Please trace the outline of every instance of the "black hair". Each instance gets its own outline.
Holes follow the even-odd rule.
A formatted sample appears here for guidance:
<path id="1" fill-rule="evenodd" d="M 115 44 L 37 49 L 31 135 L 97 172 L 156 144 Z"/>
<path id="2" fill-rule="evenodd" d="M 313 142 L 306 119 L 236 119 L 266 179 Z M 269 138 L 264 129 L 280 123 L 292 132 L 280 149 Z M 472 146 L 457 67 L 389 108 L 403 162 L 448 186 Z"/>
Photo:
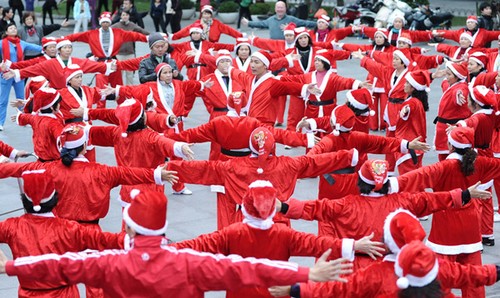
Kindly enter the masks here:
<path id="1" fill-rule="evenodd" d="M 373 190 L 375 186 L 373 185 L 371 185 L 365 182 L 359 177 L 358 178 L 358 182 L 357 184 L 361 194 L 369 194 Z M 376 191 L 375 192 L 375 193 L 379 193 L 384 195 L 388 194 L 390 185 L 389 179 L 388 181 L 386 181 L 380 190 Z"/>
<path id="2" fill-rule="evenodd" d="M 494 108 L 490 105 L 481 105 L 474 100 L 473 99 L 471 95 L 471 93 L 469 93 L 468 98 L 469 102 L 470 101 L 474 108 L 479 107 L 482 109 L 492 109 Z"/>
<path id="3" fill-rule="evenodd" d="M 368 106 L 367 108 L 362 110 L 357 108 L 353 106 L 351 102 L 347 101 L 346 103 L 347 107 L 348 107 L 353 111 L 356 116 L 359 116 L 364 114 L 370 111 L 370 109 Z"/>
<path id="4" fill-rule="evenodd" d="M 127 131 L 128 132 L 132 132 L 141 130 L 147 128 L 147 126 L 144 121 L 145 115 L 144 111 L 141 116 L 137 122 L 133 124 L 128 126 Z"/>
<path id="5" fill-rule="evenodd" d="M 318 26 L 316 25 L 313 30 L 315 34 L 318 30 Z M 327 29 L 328 31 L 332 31 L 330 30 L 332 29 L 330 24 L 328 24 Z"/>
<path id="6" fill-rule="evenodd" d="M 134 0 L 126 0 L 127 1 L 129 1 L 133 6 L 134 4 Z M 122 3 L 123 5 L 123 3 L 125 0 L 123 0 Z"/>
<path id="7" fill-rule="evenodd" d="M 12 10 L 13 11 L 12 7 L 5 7 L 2 13 L 3 18 L 4 17 L 6 16 L 8 12 Z"/>
<path id="8" fill-rule="evenodd" d="M 123 13 L 125 13 L 129 15 L 130 17 L 130 14 L 131 16 L 130 11 L 128 11 L 122 10 L 120 14 L 121 15 Z"/>
<path id="9" fill-rule="evenodd" d="M 479 11 L 481 12 L 488 7 L 492 8 L 491 9 L 493 8 L 491 3 L 487 2 L 482 2 L 479 6 Z"/>
<path id="10" fill-rule="evenodd" d="M 417 98 L 422 104 L 425 112 L 427 112 L 429 109 L 428 99 L 428 95 L 427 91 L 423 90 L 417 90 L 415 88 L 411 95 L 413 97 Z"/>
<path id="11" fill-rule="evenodd" d="M 238 56 L 240 48 L 242 47 L 240 45 L 236 51 L 236 56 Z M 252 53 L 251 47 L 247 46 L 249 49 L 249 57 Z"/>
<path id="12" fill-rule="evenodd" d="M 62 101 L 62 97 L 58 97 L 60 98 L 50 107 L 45 109 L 40 110 L 40 113 L 45 114 L 49 114 L 53 113 L 54 109 L 55 111 L 57 106 Z"/>
<path id="13" fill-rule="evenodd" d="M 308 47 L 312 47 L 313 44 L 312 39 L 308 34 L 306 35 L 308 38 Z M 302 48 L 299 44 L 299 40 L 298 37 L 295 43 L 295 47 L 300 49 Z"/>
<path id="14" fill-rule="evenodd" d="M 56 191 L 52 197 L 48 202 L 42 203 L 40 205 L 41 209 L 38 211 L 33 210 L 33 203 L 29 200 L 27 198 L 25 194 L 21 194 L 21 198 L 23 206 L 27 213 L 44 213 L 51 212 L 56 205 L 57 205 L 58 199 L 58 192 Z"/>
<path id="15" fill-rule="evenodd" d="M 61 154 L 61 160 L 64 165 L 68 167 L 72 164 L 74 158 L 75 158 L 83 151 L 85 144 L 83 144 L 77 148 L 69 149 L 63 147 L 60 154 Z"/>
<path id="16" fill-rule="evenodd" d="M 445 296 L 441 288 L 439 281 L 436 279 L 429 284 L 423 287 L 416 287 L 410 286 L 406 289 L 401 290 L 398 294 L 398 298 L 440 298 Z"/>
<path id="17" fill-rule="evenodd" d="M 34 12 L 27 11 L 29 12 L 24 12 L 22 16 L 22 23 L 24 24 L 26 20 L 28 17 L 32 17 L 33 21 L 36 22 L 36 18 Z"/>
<path id="18" fill-rule="evenodd" d="M 17 28 L 16 24 L 15 23 L 12 23 L 8 24 L 5 28 L 5 30 L 2 35 L 2 39 L 8 37 L 7 32 L 8 28 L 12 26 L 16 27 Z M 19 33 L 15 36 L 20 37 Z"/>
<path id="19" fill-rule="evenodd" d="M 331 67 L 330 64 L 329 64 L 326 62 L 320 59 L 318 59 L 322 64 L 324 68 L 326 71 L 330 70 Z"/>
<path id="20" fill-rule="evenodd" d="M 390 47 L 391 45 L 389 41 L 387 40 L 389 39 L 385 39 L 385 40 L 384 44 L 381 45 L 377 45 L 374 39 L 372 42 L 373 47 L 374 46 L 376 50 L 380 50 L 385 47 Z"/>
<path id="21" fill-rule="evenodd" d="M 461 165 L 460 167 L 462 172 L 465 176 L 469 176 L 473 174 L 475 169 L 474 166 L 475 161 L 477 157 L 477 153 L 474 149 L 470 148 L 466 148 L 464 149 L 453 147 L 454 151 L 455 152 L 461 155 L 462 155 Z"/>

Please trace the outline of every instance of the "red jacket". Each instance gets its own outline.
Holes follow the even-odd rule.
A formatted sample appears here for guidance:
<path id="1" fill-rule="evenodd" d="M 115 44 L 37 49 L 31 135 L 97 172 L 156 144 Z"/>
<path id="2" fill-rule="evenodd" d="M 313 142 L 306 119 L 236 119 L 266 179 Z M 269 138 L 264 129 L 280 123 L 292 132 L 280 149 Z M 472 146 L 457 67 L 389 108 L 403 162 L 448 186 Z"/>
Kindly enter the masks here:
<path id="1" fill-rule="evenodd" d="M 475 147 L 480 155 L 489 157 L 493 157 L 493 152 L 491 148 L 492 138 L 494 130 L 497 128 L 496 121 L 497 123 L 497 117 L 493 109 L 482 109 L 477 111 L 466 119 L 459 121 L 457 125 L 465 127 L 469 127 L 474 129 L 474 149 Z"/>
<path id="2" fill-rule="evenodd" d="M 393 34 L 392 30 L 385 30 L 385 32 L 388 37 L 388 41 L 395 46 L 396 44 L 392 43 L 392 41 L 397 40 L 402 33 L 409 34 L 413 43 L 424 42 L 428 42 L 432 39 L 432 35 L 430 31 L 416 31 L 414 30 L 400 29 L 397 34 Z M 374 39 L 375 32 L 381 29 L 377 28 L 363 26 L 362 32 L 371 39 Z"/>
<path id="3" fill-rule="evenodd" d="M 218 42 L 222 33 L 233 37 L 234 38 L 238 38 L 243 37 L 242 33 L 231 27 L 223 23 L 216 19 L 212 19 L 212 22 L 208 36 L 208 40 L 211 42 Z M 200 26 L 200 20 L 196 20 L 194 23 L 183 28 L 179 31 L 172 35 L 172 40 L 177 40 L 186 37 L 190 35 L 189 31 L 191 27 L 196 26 Z"/>
<path id="4" fill-rule="evenodd" d="M 80 97 L 76 91 L 70 86 L 59 90 L 62 98 L 60 105 L 60 109 L 63 115 L 65 121 L 77 118 L 77 117 L 70 113 L 70 109 L 83 108 L 87 111 L 92 108 L 93 105 L 96 104 L 103 99 L 100 93 L 98 88 L 81 85 L 82 93 L 82 97 Z"/>
<path id="5" fill-rule="evenodd" d="M 14 160 L 18 152 L 18 150 L 17 150 L 5 143 L 1 141 L 0 142 L 0 155 L 2 155 L 11 159 Z"/>
<path id="6" fill-rule="evenodd" d="M 399 117 L 397 122 L 395 136 L 399 139 L 405 139 L 411 141 L 418 137 L 421 137 L 420 142 L 426 142 L 427 133 L 426 128 L 426 116 L 422 102 L 418 98 L 410 97 L 403 102 Z M 406 161 L 411 159 L 410 153 L 406 152 L 396 153 L 396 166 Z M 416 155 L 422 155 L 423 151 L 417 151 Z"/>
<path id="7" fill-rule="evenodd" d="M 472 47 L 477 48 L 484 48 L 487 43 L 492 41 L 497 40 L 500 31 L 491 31 L 481 28 L 480 28 L 472 35 L 473 37 Z M 438 32 L 443 33 L 442 37 L 446 39 L 450 39 L 459 42 L 460 40 L 460 35 L 465 31 L 472 33 L 466 28 L 462 28 L 457 30 L 437 30 Z"/>

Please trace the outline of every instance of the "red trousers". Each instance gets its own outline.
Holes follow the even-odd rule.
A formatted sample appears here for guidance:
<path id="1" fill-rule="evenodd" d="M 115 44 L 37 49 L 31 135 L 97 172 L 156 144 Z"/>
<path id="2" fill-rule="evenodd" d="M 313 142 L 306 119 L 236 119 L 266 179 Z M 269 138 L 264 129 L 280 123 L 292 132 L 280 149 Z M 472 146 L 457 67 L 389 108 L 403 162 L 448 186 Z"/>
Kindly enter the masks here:
<path id="1" fill-rule="evenodd" d="M 451 262 L 455 262 L 466 265 L 468 264 L 475 265 L 482 265 L 481 253 L 478 251 L 473 253 L 467 254 L 452 255 L 448 255 L 436 254 L 441 258 L 447 260 Z M 465 287 L 461 289 L 463 298 L 478 298 L 485 297 L 485 290 L 484 286 L 482 287 L 477 287 L 473 288 L 469 287 Z M 450 289 L 443 289 L 444 293 L 450 292 Z"/>
<path id="2" fill-rule="evenodd" d="M 91 286 L 86 286 L 86 297 L 91 298 L 100 298 L 104 297 L 104 293 L 102 289 L 98 288 L 90 287 Z M 97 224 L 93 224 L 79 223 L 89 228 L 94 229 L 100 231 L 102 231 L 101 227 Z"/>
<path id="3" fill-rule="evenodd" d="M 389 165 L 388 170 L 390 176 L 394 176 L 395 168 L 396 158 L 394 153 L 390 153 L 385 155 L 385 158 Z M 395 137 L 395 131 L 390 131 L 388 128 L 386 131 L 386 136 L 389 137 Z"/>
<path id="4" fill-rule="evenodd" d="M 422 167 L 422 163 L 423 155 L 419 155 L 421 156 L 417 156 L 418 161 L 417 164 L 414 164 L 412 159 L 407 160 L 403 162 L 397 166 L 399 175 L 402 175 L 406 173 L 419 168 Z"/>
<path id="5" fill-rule="evenodd" d="M 236 203 L 225 195 L 226 194 L 217 192 L 217 229 L 220 230 L 232 224 L 237 222 L 241 222 L 243 218 L 242 213 Z"/>
<path id="6" fill-rule="evenodd" d="M 494 235 L 493 230 L 494 220 L 493 201 L 490 197 L 490 199 L 483 200 L 479 200 L 480 211 L 481 217 L 481 229 L 482 237 L 493 237 Z M 487 190 L 491 192 L 491 188 Z"/>
<path id="7" fill-rule="evenodd" d="M 295 96 L 290 96 L 290 100 L 289 104 L 287 122 L 287 130 L 295 131 L 298 123 L 304 116 L 305 109 L 304 100 Z"/>
<path id="8" fill-rule="evenodd" d="M 373 93 L 374 107 L 376 108 L 374 109 L 375 115 L 373 116 L 369 116 L 369 128 L 372 130 L 382 130 L 386 128 L 386 125 L 384 120 L 383 119 L 384 111 L 387 104 L 388 98 L 386 93 Z"/>

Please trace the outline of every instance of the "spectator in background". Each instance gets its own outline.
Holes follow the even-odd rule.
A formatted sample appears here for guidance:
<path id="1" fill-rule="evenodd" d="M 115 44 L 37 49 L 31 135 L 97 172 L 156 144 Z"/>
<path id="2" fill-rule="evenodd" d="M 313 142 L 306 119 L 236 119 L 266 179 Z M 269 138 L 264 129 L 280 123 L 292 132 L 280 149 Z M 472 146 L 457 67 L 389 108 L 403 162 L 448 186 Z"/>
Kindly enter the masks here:
<path id="1" fill-rule="evenodd" d="M 117 23 L 120 21 L 121 17 L 121 12 L 124 11 L 128 11 L 130 16 L 130 22 L 136 23 L 138 25 L 142 28 L 144 28 L 144 24 L 141 16 L 134 5 L 134 1 L 132 0 L 123 0 L 123 4 L 122 5 L 118 10 L 118 11 L 114 16 L 112 22 L 112 24 Z"/>
<path id="2" fill-rule="evenodd" d="M 493 30 L 494 26 L 494 22 L 492 16 L 492 7 L 491 3 L 487 2 L 482 2 L 479 7 L 480 13 L 481 14 L 478 18 L 478 26 L 479 28 L 483 28 L 487 30 Z M 488 43 L 490 44 L 486 47 L 490 47 L 491 43 Z"/>
<path id="3" fill-rule="evenodd" d="M 116 23 L 111 26 L 113 28 L 119 28 L 128 31 L 133 31 L 141 33 L 145 35 L 149 35 L 150 33 L 134 23 L 130 22 L 130 13 L 127 11 L 122 11 L 121 18 L 120 22 Z M 127 42 L 123 43 L 117 55 L 118 60 L 122 61 L 136 57 L 135 56 L 135 42 Z M 124 85 L 133 85 L 133 78 L 134 72 L 130 71 L 122 71 Z"/>
<path id="4" fill-rule="evenodd" d="M 2 18 L 0 21 L 0 35 L 4 33 L 5 33 L 6 29 L 9 25 L 14 24 L 15 26 L 15 22 L 13 19 L 14 15 L 13 11 L 11 7 L 6 7 L 2 12 Z"/>
<path id="5" fill-rule="evenodd" d="M 36 20 L 35 16 L 33 12 L 24 12 L 22 19 L 22 25 L 18 30 L 21 39 L 29 43 L 37 45 L 42 45 L 42 38 L 46 35 L 58 30 L 62 27 L 66 26 L 68 23 L 64 20 L 61 24 L 43 25 L 45 26 L 36 25 Z M 28 60 L 37 57 L 41 55 L 40 51 L 32 51 L 27 49 L 24 53 L 24 60 Z"/>
<path id="6" fill-rule="evenodd" d="M 237 28 L 240 29 L 240 26 L 241 20 L 243 17 L 249 20 L 251 19 L 251 16 L 249 8 L 252 3 L 252 0 L 241 0 L 239 4 L 240 7 L 239 12 L 238 20 L 237 24 Z"/>
<path id="7" fill-rule="evenodd" d="M 101 9 L 104 5 L 104 11 L 109 11 L 108 2 L 108 0 L 98 0 L 95 10 L 94 14 L 96 18 L 99 18 L 101 11 Z"/>
<path id="8" fill-rule="evenodd" d="M 66 13 L 65 17 L 68 21 L 70 17 L 70 13 L 73 8 L 74 8 L 75 0 L 66 0 Z M 56 9 L 57 11 L 57 6 Z"/>
<path id="9" fill-rule="evenodd" d="M 164 18 L 165 13 L 166 15 L 166 3 L 162 0 L 153 0 L 151 4 L 150 11 L 150 15 L 153 20 L 156 32 L 160 32 L 160 28 L 165 33 L 167 33 Z"/>
<path id="10" fill-rule="evenodd" d="M 24 5 L 22 0 L 9 0 L 8 3 L 9 5 L 13 10 L 14 16 L 15 14 L 16 10 L 18 11 L 20 23 L 22 19 L 23 9 L 24 11 Z M 12 19 L 14 19 L 14 17 L 13 15 Z"/>
<path id="11" fill-rule="evenodd" d="M 298 27 L 304 27 L 313 28 L 317 25 L 315 21 L 308 21 L 297 18 L 286 14 L 287 8 L 286 3 L 282 1 L 277 1 L 275 7 L 275 12 L 276 14 L 263 21 L 250 21 L 246 18 L 242 18 L 241 22 L 243 25 L 247 25 L 252 28 L 265 28 L 269 29 L 270 39 L 284 39 L 283 28 L 286 24 L 294 22 Z"/>
<path id="12" fill-rule="evenodd" d="M 78 33 L 80 29 L 80 28 L 83 24 L 83 32 L 88 30 L 88 23 L 91 19 L 91 15 L 90 6 L 87 0 L 79 0 L 75 2 L 73 16 L 75 20 L 75 22 L 74 33 Z"/>
<path id="13" fill-rule="evenodd" d="M 166 19 L 165 23 L 167 28 L 170 23 L 170 25 L 172 34 L 177 32 L 181 30 L 181 25 L 180 25 L 182 17 L 182 9 L 180 4 L 181 0 L 168 0 L 167 2 Z M 170 6 L 169 4 L 170 1 Z"/>
<path id="14" fill-rule="evenodd" d="M 46 17 L 48 13 L 51 23 L 52 24 L 54 24 L 53 16 L 52 14 L 52 10 L 54 7 L 57 11 L 58 9 L 56 1 L 57 0 L 46 0 L 43 5 L 42 7 L 43 25 L 46 25 Z"/>
<path id="15" fill-rule="evenodd" d="M 166 63 L 170 65 L 172 69 L 174 79 L 183 80 L 183 76 L 179 72 L 176 61 L 171 57 L 174 50 L 173 46 L 170 46 L 165 37 L 159 33 L 155 32 L 150 35 L 148 40 L 151 51 L 150 57 L 144 59 L 140 62 L 139 71 L 139 80 L 141 84 L 151 81 L 156 81 L 157 77 L 155 69 L 160 63 Z"/>
<path id="16" fill-rule="evenodd" d="M 27 12 L 34 12 L 34 4 L 35 0 L 25 0 L 26 5 L 25 10 Z"/>

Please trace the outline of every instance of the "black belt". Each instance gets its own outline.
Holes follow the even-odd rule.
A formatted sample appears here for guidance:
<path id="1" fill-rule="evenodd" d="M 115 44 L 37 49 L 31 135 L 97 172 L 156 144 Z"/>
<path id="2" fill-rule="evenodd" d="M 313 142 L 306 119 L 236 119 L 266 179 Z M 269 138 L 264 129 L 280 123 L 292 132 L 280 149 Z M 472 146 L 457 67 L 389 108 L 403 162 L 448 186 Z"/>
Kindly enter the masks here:
<path id="1" fill-rule="evenodd" d="M 55 159 L 50 160 L 46 160 L 39 158 L 38 157 L 38 161 L 43 163 L 55 161 Z"/>
<path id="2" fill-rule="evenodd" d="M 389 98 L 389 102 L 396 104 L 400 104 L 404 102 L 404 99 L 396 98 Z"/>
<path id="3" fill-rule="evenodd" d="M 222 148 L 221 149 L 221 153 L 225 154 L 225 155 L 237 157 L 242 157 L 247 156 L 251 154 L 251 151 L 236 151 L 228 149 Z"/>
<path id="4" fill-rule="evenodd" d="M 485 144 L 487 145 L 481 145 L 475 146 L 475 148 L 480 149 L 488 149 L 489 148 L 489 144 Z"/>
<path id="5" fill-rule="evenodd" d="M 355 168 L 353 167 L 350 167 L 341 169 L 325 174 L 323 174 L 324 179 L 331 185 L 335 184 L 335 179 L 330 175 L 335 174 L 351 174 L 355 173 Z"/>
<path id="6" fill-rule="evenodd" d="M 226 107 L 219 108 L 215 107 L 214 106 L 213 111 L 220 112 L 227 112 L 230 110 Z"/>
<path id="7" fill-rule="evenodd" d="M 102 62 L 111 60 L 115 59 L 116 61 L 117 57 L 115 56 L 111 56 L 113 57 L 109 57 L 99 58 L 98 57 L 97 62 Z"/>
<path id="8" fill-rule="evenodd" d="M 83 122 L 83 118 L 82 117 L 78 117 L 78 118 L 67 119 L 65 120 L 65 124 L 80 122 Z"/>
<path id="9" fill-rule="evenodd" d="M 446 124 L 455 124 L 459 121 L 464 119 L 463 118 L 447 119 L 439 117 L 436 117 L 433 122 L 435 125 L 438 122 Z"/>
<path id="10" fill-rule="evenodd" d="M 324 101 L 314 101 L 310 100 L 309 99 L 308 104 L 316 106 L 323 106 L 327 105 L 334 104 L 334 100 L 332 99 Z"/>
<path id="11" fill-rule="evenodd" d="M 202 67 L 206 67 L 207 65 L 208 64 L 200 63 L 194 63 L 190 65 L 186 68 L 191 68 Z"/>
<path id="12" fill-rule="evenodd" d="M 78 223 L 83 224 L 93 224 L 98 225 L 99 223 L 99 219 L 95 219 L 97 220 L 86 221 L 82 220 L 77 220 Z"/>

